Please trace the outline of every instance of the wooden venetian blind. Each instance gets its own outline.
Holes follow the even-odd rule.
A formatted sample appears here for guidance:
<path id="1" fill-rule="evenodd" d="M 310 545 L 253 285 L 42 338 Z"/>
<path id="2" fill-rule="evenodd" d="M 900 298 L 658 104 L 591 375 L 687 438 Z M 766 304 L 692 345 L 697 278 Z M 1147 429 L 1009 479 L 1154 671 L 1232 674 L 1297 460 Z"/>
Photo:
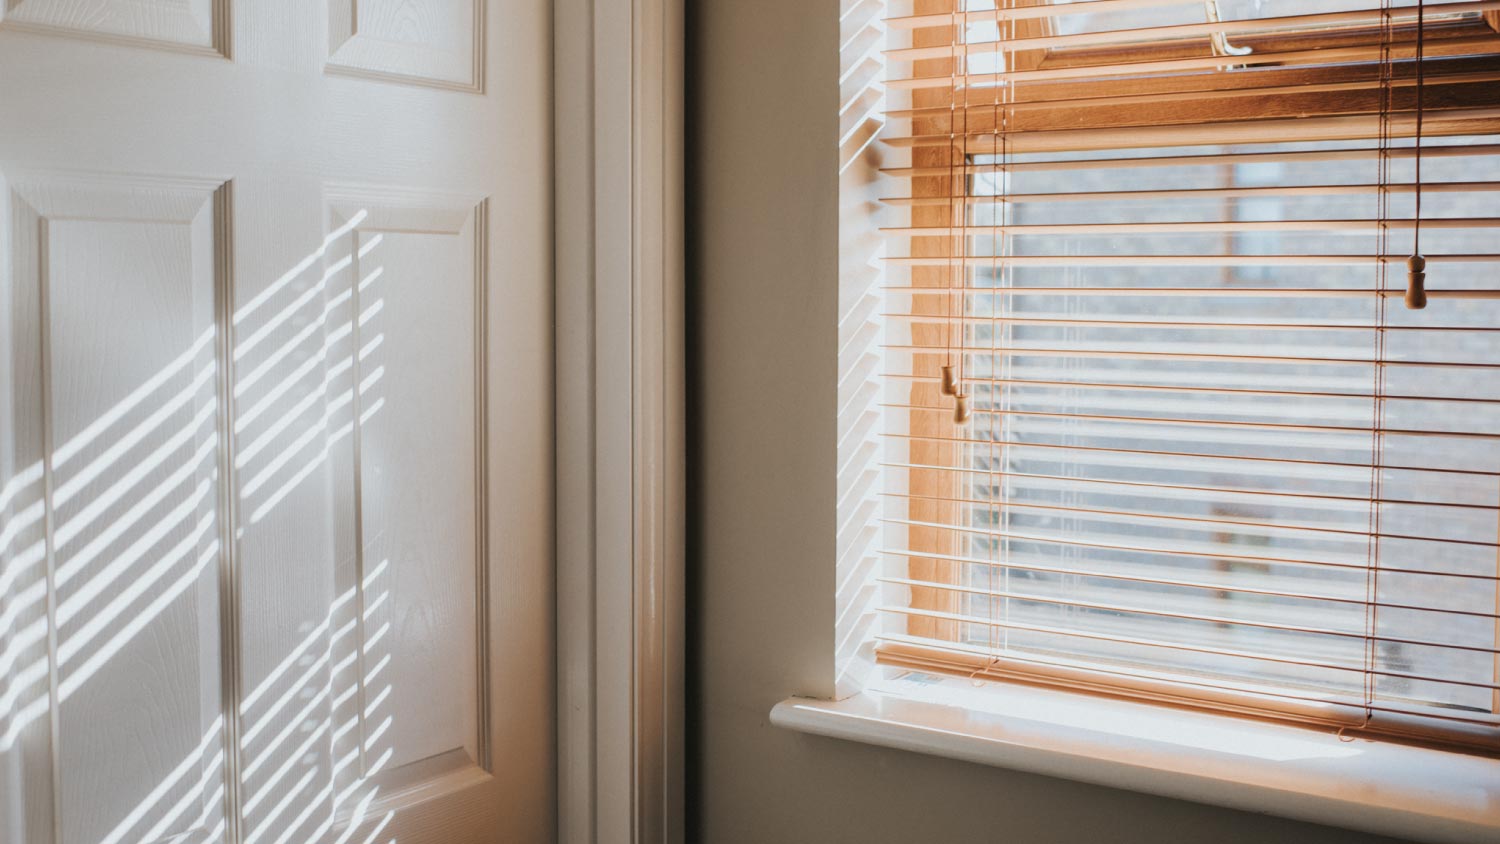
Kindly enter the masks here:
<path id="1" fill-rule="evenodd" d="M 880 625 L 872 636 L 879 662 L 900 667 L 1043 683 L 1500 749 L 1500 291 L 1500 1 L 1288 0 L 1000 0 L 996 3 L 919 0 L 885 19 L 886 172 L 901 190 L 886 203 L 881 394 Z M 1427 308 L 1406 307 L 1407 259 L 1418 248 L 1427 258 Z"/>

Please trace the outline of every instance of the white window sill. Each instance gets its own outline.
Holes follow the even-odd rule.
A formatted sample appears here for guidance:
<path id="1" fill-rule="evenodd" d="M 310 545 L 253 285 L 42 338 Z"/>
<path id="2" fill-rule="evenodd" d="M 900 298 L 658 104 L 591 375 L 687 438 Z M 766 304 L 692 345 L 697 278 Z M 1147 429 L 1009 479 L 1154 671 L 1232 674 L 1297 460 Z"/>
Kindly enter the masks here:
<path id="1" fill-rule="evenodd" d="M 1500 760 L 1362 739 L 1346 742 L 1327 732 L 1144 704 L 996 683 L 977 688 L 961 679 L 913 675 L 839 702 L 792 698 L 777 705 L 770 714 L 773 724 L 795 730 L 1119 788 L 1383 834 L 1449 844 L 1500 841 Z"/>

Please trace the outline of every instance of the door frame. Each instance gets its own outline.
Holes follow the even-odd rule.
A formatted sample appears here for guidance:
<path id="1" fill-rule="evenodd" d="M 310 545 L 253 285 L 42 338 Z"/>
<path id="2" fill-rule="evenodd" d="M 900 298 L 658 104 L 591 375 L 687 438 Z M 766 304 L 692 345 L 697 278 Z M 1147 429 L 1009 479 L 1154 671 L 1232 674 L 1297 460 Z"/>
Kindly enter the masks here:
<path id="1" fill-rule="evenodd" d="M 557 0 L 554 7 L 555 163 L 558 674 L 558 840 L 564 844 L 680 844 L 684 839 L 685 398 L 684 379 L 684 0 Z"/>

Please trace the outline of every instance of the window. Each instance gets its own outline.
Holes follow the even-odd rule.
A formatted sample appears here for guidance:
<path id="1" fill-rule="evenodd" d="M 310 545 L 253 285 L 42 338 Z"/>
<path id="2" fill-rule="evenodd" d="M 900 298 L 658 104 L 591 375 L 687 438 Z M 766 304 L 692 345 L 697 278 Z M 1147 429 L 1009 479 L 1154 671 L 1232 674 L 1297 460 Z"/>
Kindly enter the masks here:
<path id="1" fill-rule="evenodd" d="M 861 266 L 855 247 L 873 248 L 865 283 L 846 271 L 841 500 L 845 674 L 865 665 L 1037 683 L 1495 751 L 1500 743 L 1500 167 L 1500 3 L 1354 0 L 1082 0 L 1078 2 L 918 0 L 886 11 L 880 83 L 846 75 L 846 103 L 882 91 L 885 121 L 877 142 L 857 153 L 883 156 L 882 210 L 872 214 L 856 201 L 873 187 L 845 180 L 845 265 Z M 1406 259 L 1418 246 L 1428 262 L 1428 307 L 1408 308 Z M 857 234 L 878 224 L 880 247 Z"/>

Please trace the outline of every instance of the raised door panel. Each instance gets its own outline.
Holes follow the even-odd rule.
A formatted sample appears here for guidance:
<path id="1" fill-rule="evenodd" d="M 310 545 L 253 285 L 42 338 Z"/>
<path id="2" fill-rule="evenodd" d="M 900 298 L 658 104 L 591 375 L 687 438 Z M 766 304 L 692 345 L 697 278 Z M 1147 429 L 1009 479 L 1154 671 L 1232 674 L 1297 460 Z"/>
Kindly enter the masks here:
<path id="1" fill-rule="evenodd" d="M 50 682 L 43 416 L 38 410 L 42 405 L 40 305 L 38 220 L 34 211 L 13 193 L 0 170 L 0 796 L 0 843 L 19 844 L 49 840 L 37 837 L 53 823 L 50 796 Z"/>
<path id="2" fill-rule="evenodd" d="M 483 21 L 484 3 L 477 0 L 328 0 L 330 41 L 328 71 L 332 72 L 474 91 L 483 90 Z"/>
<path id="3" fill-rule="evenodd" d="M 33 651 L 46 671 L 46 705 L 22 707 L 45 726 L 25 734 L 36 750 L 26 795 L 58 818 L 54 837 L 33 818 L 17 842 L 220 841 L 225 836 L 226 649 L 232 647 L 221 613 L 226 585 L 221 579 L 229 520 L 225 513 L 219 313 L 227 295 L 222 260 L 217 182 L 51 173 L 12 177 L 9 293 L 35 307 L 10 314 L 39 344 L 27 367 L 37 385 L 34 426 L 41 433 L 42 535 L 44 613 L 36 615 L 47 644 Z"/>
<path id="4" fill-rule="evenodd" d="M 5 0 L 0 6 L 0 27 L 48 32 L 90 39 L 136 43 L 170 49 L 227 54 L 227 0 Z"/>
<path id="5" fill-rule="evenodd" d="M 349 726 L 336 745 L 342 792 L 350 814 L 418 791 L 425 797 L 488 777 L 486 623 L 485 489 L 480 472 L 485 451 L 482 247 L 486 205 L 475 200 L 360 187 L 330 190 L 332 226 L 349 231 L 330 252 L 332 312 L 331 400 L 339 517 L 339 588 L 349 599 L 341 605 L 335 635 L 336 722 Z"/>

